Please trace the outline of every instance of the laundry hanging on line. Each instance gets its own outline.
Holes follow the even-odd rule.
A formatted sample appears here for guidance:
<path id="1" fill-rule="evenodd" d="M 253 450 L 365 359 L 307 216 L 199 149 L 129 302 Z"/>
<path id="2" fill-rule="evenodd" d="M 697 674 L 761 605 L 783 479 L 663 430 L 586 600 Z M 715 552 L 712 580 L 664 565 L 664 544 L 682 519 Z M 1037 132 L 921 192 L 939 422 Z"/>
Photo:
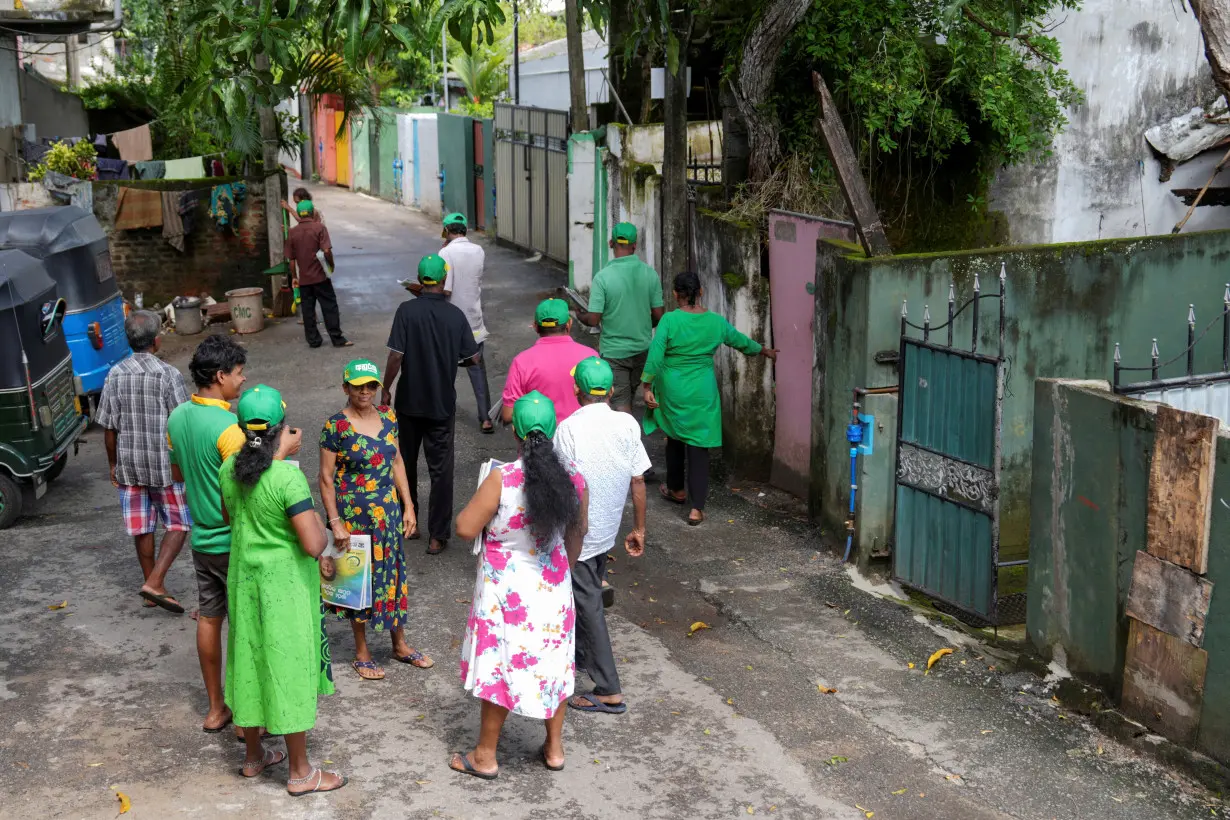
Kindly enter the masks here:
<path id="1" fill-rule="evenodd" d="M 241 182 L 218 185 L 211 190 L 211 201 L 210 214 L 219 230 L 229 229 L 237 233 L 242 201 L 247 197 L 247 186 Z"/>
<path id="2" fill-rule="evenodd" d="M 121 158 L 130 162 L 139 162 L 148 161 L 153 159 L 152 141 L 149 124 L 141 126 L 112 134 L 111 139 L 119 152 Z"/>

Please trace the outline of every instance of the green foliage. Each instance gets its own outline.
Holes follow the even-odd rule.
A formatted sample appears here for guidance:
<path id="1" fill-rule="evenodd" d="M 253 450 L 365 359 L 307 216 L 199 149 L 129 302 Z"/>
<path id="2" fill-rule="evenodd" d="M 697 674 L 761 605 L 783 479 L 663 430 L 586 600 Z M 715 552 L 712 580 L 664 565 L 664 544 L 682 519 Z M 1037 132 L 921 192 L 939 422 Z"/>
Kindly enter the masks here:
<path id="1" fill-rule="evenodd" d="M 483 102 L 475 102 L 467 98 L 463 98 L 459 103 L 458 107 L 464 115 L 476 118 L 484 118 L 489 119 L 494 116 L 494 103 L 489 101 Z"/>
<path id="2" fill-rule="evenodd" d="M 463 51 L 450 59 L 449 67 L 466 88 L 469 100 L 472 104 L 491 103 L 507 86 L 507 52 L 500 48 L 484 47 L 476 47 L 468 52 Z"/>
<path id="3" fill-rule="evenodd" d="M 58 173 L 81 180 L 93 180 L 97 178 L 97 156 L 94 146 L 87 140 L 80 140 L 74 146 L 65 141 L 55 142 L 38 165 L 30 170 L 28 176 L 31 181 L 40 181 L 49 171 Z"/>

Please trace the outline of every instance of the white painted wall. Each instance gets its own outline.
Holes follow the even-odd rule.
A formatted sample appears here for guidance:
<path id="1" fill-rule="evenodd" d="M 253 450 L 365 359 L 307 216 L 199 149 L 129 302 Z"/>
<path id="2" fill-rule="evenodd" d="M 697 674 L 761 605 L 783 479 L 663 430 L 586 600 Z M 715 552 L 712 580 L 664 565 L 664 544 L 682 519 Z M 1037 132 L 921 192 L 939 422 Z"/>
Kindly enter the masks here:
<path id="1" fill-rule="evenodd" d="M 595 165 L 597 161 L 597 143 L 591 133 L 584 132 L 570 137 L 568 146 L 569 156 L 568 170 L 569 260 L 569 286 L 582 292 L 588 292 L 593 280 L 593 254 L 595 238 L 595 216 L 596 202 Z"/>
<path id="2" fill-rule="evenodd" d="M 414 170 L 419 176 L 420 200 L 417 206 L 427 214 L 438 217 L 442 216 L 442 207 L 439 175 L 440 169 L 437 124 L 436 114 L 413 114 L 409 115 L 418 122 L 419 165 Z"/>
<path id="3" fill-rule="evenodd" d="M 522 52 L 520 56 L 520 105 L 561 110 L 567 110 L 570 106 L 568 63 L 565 40 L 561 39 Z M 585 69 L 587 104 L 606 103 L 609 98 L 609 90 L 603 74 L 608 64 L 606 44 L 596 32 L 590 30 L 583 33 L 583 62 Z M 508 64 L 508 84 L 510 101 L 514 84 L 512 60 Z"/>
<path id="4" fill-rule="evenodd" d="M 1053 156 L 1037 165 L 1001 171 L 989 196 L 990 207 L 1007 214 L 1012 244 L 1052 243 L 1168 233 L 1187 209 L 1170 191 L 1174 188 L 1200 188 L 1206 181 L 1223 152 L 1216 149 L 1177 167 L 1169 182 L 1159 182 L 1160 165 L 1142 136 L 1147 129 L 1195 106 L 1207 107 L 1218 95 L 1211 81 L 1198 24 L 1181 3 L 1170 5 L 1152 0 L 1085 0 L 1080 11 L 1065 12 L 1054 32 L 1063 50 L 1063 66 L 1085 95 L 1085 104 L 1068 113 L 1070 124 L 1055 142 Z M 1230 227 L 1230 207 L 1198 207 L 1184 231 Z M 1217 184 L 1230 185 L 1230 171 L 1224 173 Z"/>
<path id="5" fill-rule="evenodd" d="M 302 150 L 297 154 L 284 149 L 279 149 L 279 164 L 293 177 L 298 178 L 302 177 Z M 294 96 L 279 103 L 274 109 L 279 112 L 294 117 L 297 121 L 300 116 L 299 96 Z M 301 131 L 310 131 L 311 123 L 298 122 L 298 126 Z"/>

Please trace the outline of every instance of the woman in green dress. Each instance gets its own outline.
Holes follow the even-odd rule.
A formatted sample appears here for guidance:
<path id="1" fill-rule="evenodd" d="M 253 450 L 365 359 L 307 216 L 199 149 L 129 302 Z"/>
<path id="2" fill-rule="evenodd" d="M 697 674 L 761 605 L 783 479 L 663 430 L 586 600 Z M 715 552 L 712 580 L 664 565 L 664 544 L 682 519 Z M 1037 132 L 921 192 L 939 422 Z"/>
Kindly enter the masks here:
<path id="1" fill-rule="evenodd" d="M 691 500 L 690 525 L 698 525 L 704 521 L 704 509 L 708 489 L 709 449 L 722 446 L 721 404 L 714 367 L 714 352 L 724 344 L 744 353 L 775 359 L 778 351 L 763 346 L 735 329 L 724 317 L 708 311 L 700 302 L 703 293 L 697 273 L 685 272 L 674 277 L 674 294 L 679 307 L 665 315 L 658 324 L 642 376 L 645 404 L 648 409 L 643 426 L 647 435 L 660 427 L 667 437 L 667 482 L 659 491 L 670 502 L 681 504 Z"/>
<path id="2" fill-rule="evenodd" d="M 250 778 L 289 758 L 288 792 L 293 796 L 335 790 L 347 784 L 346 777 L 310 766 L 305 734 L 316 722 L 318 695 L 334 693 L 328 645 L 323 628 L 318 560 L 327 542 L 322 524 L 315 511 L 307 480 L 298 467 L 284 460 L 299 451 L 303 433 L 284 424 L 285 406 L 277 390 L 261 384 L 243 393 L 238 404 L 238 420 L 247 440 L 244 447 L 222 465 L 220 477 L 224 516 L 233 529 L 227 585 L 230 622 L 224 699 L 244 733 L 247 754 L 240 774 Z M 262 747 L 260 727 L 285 737 L 287 753 Z"/>

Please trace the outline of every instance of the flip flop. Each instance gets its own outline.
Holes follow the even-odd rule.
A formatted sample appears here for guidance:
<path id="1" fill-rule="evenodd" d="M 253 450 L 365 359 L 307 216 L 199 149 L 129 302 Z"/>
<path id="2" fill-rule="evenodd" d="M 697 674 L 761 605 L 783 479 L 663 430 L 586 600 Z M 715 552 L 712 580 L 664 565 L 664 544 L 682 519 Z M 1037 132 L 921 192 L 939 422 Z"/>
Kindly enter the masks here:
<path id="1" fill-rule="evenodd" d="M 469 759 L 467 754 L 458 752 L 454 754 L 454 760 L 460 760 L 462 767 L 460 769 L 453 765 L 453 761 L 451 759 L 449 766 L 454 772 L 470 775 L 485 780 L 494 780 L 498 778 L 498 770 L 494 773 L 488 773 L 477 770 Z"/>
<path id="2" fill-rule="evenodd" d="M 142 589 L 139 593 L 140 597 L 153 604 L 175 614 L 183 614 L 186 609 L 174 599 L 170 594 L 160 595 Z"/>
<path id="3" fill-rule="evenodd" d="M 481 434 L 494 434 L 495 430 L 494 423 L 488 422 L 480 426 Z"/>
<path id="4" fill-rule="evenodd" d="M 429 541 L 429 545 L 425 552 L 429 555 L 439 555 L 448 548 L 449 544 L 448 540 L 440 540 L 438 548 L 433 547 L 431 541 Z"/>
<path id="5" fill-rule="evenodd" d="M 434 661 L 425 655 L 420 651 L 416 650 L 408 655 L 404 656 L 393 655 L 393 659 L 401 663 L 409 664 L 421 669 L 431 669 L 434 665 Z"/>
<path id="6" fill-rule="evenodd" d="M 266 749 L 261 761 L 253 763 L 244 762 L 239 770 L 240 775 L 246 778 L 251 778 L 259 776 L 265 770 L 286 760 L 288 755 L 280 750 Z M 247 773 L 252 770 L 251 774 Z M 270 759 L 271 754 L 273 759 Z"/>
<path id="7" fill-rule="evenodd" d="M 690 526 L 698 526 L 705 521 L 705 516 L 702 511 L 700 518 L 694 519 L 690 517 L 687 520 L 687 524 Z"/>
<path id="8" fill-rule="evenodd" d="M 623 702 L 616 704 L 607 704 L 602 702 L 595 697 L 587 694 L 577 696 L 585 699 L 590 705 L 588 706 L 577 706 L 571 697 L 568 701 L 568 706 L 579 711 L 593 713 L 624 714 L 627 710 L 627 704 Z"/>
<path id="9" fill-rule="evenodd" d="M 293 797 L 301 797 L 309 794 L 330 792 L 343 788 L 348 782 L 348 778 L 335 772 L 327 772 L 341 778 L 341 782 L 336 786 L 328 788 L 322 788 L 324 771 L 316 767 L 307 777 L 298 779 L 288 778 L 287 782 L 288 784 L 287 792 Z M 289 788 L 290 785 L 300 785 L 308 782 L 313 778 L 317 779 L 316 785 L 311 789 L 300 792 L 292 792 Z"/>
<path id="10" fill-rule="evenodd" d="M 373 661 L 362 662 L 355 659 L 351 664 L 360 678 L 366 681 L 376 681 L 384 679 L 384 671 Z M 372 677 L 364 676 L 359 669 L 365 669 L 381 673 L 378 677 Z"/>
<path id="11" fill-rule="evenodd" d="M 680 498 L 674 495 L 665 484 L 660 484 L 659 487 L 660 495 L 666 500 L 671 503 L 681 505 L 685 503 L 686 498 Z"/>
<path id="12" fill-rule="evenodd" d="M 547 757 L 544 744 L 540 750 L 540 756 L 544 765 L 549 771 L 556 772 L 563 771 L 565 767 L 565 764 L 561 764 L 557 766 L 550 764 Z"/>
<path id="13" fill-rule="evenodd" d="M 211 734 L 216 734 L 221 732 L 231 724 L 233 720 L 233 714 L 228 716 L 226 720 L 223 723 L 216 727 L 211 728 L 202 726 L 202 731 Z"/>

